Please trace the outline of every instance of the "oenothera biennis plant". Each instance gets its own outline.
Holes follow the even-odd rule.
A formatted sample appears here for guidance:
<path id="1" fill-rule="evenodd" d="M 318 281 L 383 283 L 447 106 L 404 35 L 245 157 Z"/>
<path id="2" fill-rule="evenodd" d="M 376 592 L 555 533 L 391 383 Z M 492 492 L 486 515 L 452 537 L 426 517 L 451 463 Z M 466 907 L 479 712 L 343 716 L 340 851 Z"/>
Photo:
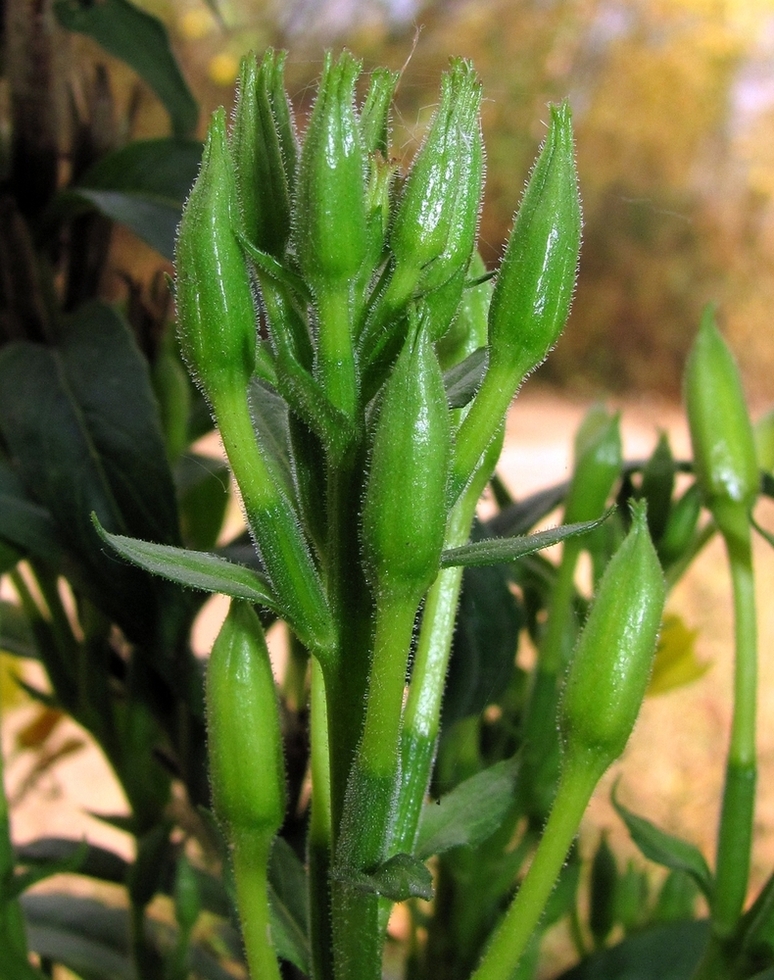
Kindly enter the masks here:
<path id="1" fill-rule="evenodd" d="M 551 106 L 548 129 L 493 282 L 475 251 L 484 172 L 479 80 L 469 62 L 453 59 L 425 139 L 405 175 L 390 159 L 390 107 L 398 75 L 377 70 L 359 86 L 362 66 L 350 54 L 328 57 L 302 141 L 298 139 L 283 81 L 283 57 L 269 51 L 261 61 L 245 58 L 231 130 L 221 108 L 211 119 L 200 173 L 185 209 L 178 234 L 175 283 L 180 347 L 217 423 L 263 572 L 258 573 L 214 557 L 134 546 L 108 536 L 123 553 L 181 580 L 231 594 L 235 601 L 212 652 L 207 695 L 213 810 L 228 841 L 247 960 L 254 980 L 280 976 L 267 905 L 266 870 L 273 839 L 283 821 L 285 794 L 277 703 L 261 624 L 246 603 L 262 606 L 284 619 L 310 663 L 311 800 L 307 842 L 309 973 L 319 980 L 376 980 L 380 975 L 386 924 L 392 902 L 432 894 L 422 807 L 431 777 L 463 566 L 503 563 L 587 531 L 600 520 L 620 459 L 617 420 L 593 419 L 584 438 L 588 476 L 562 527 L 536 535 L 469 542 L 477 504 L 499 457 L 507 408 L 524 379 L 542 362 L 564 328 L 575 283 L 582 230 L 569 105 Z M 557 649 L 542 658 L 553 707 L 547 752 L 556 740 L 557 771 L 546 797 L 551 816 L 528 880 L 475 970 L 477 979 L 507 980 L 520 961 L 569 849 L 593 786 L 626 744 L 645 690 L 664 600 L 663 581 L 641 505 L 633 511 L 631 529 L 605 578 L 577 650 L 563 698 L 557 695 L 567 656 Z"/>

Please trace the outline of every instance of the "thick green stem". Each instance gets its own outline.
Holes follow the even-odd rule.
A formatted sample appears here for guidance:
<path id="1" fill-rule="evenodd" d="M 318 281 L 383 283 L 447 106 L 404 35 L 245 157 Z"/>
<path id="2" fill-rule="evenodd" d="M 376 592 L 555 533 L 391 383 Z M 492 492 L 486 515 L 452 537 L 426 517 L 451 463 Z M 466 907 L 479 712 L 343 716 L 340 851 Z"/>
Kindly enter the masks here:
<path id="1" fill-rule="evenodd" d="M 313 660 L 311 686 L 311 764 L 312 786 L 311 813 L 308 840 L 310 943 L 312 958 L 312 974 L 315 980 L 333 980 L 333 956 L 331 942 L 330 884 L 331 838 L 331 785 L 327 709 L 322 671 L 318 663 Z"/>
<path id="2" fill-rule="evenodd" d="M 580 546 L 577 540 L 569 539 L 564 545 L 562 557 L 551 594 L 546 629 L 540 645 L 538 661 L 522 726 L 524 750 L 522 777 L 523 790 L 526 795 L 528 814 L 536 825 L 542 825 L 551 807 L 559 774 L 559 742 L 557 726 L 557 713 L 559 697 L 559 680 L 569 653 L 567 645 L 573 634 L 572 623 L 575 588 L 574 578 Z"/>
<path id="3" fill-rule="evenodd" d="M 237 900 L 249 973 L 252 980 L 280 980 L 279 968 L 271 937 L 267 883 L 267 872 L 269 855 L 274 835 L 269 835 L 263 830 L 231 829 L 233 866 Z"/>
<path id="4" fill-rule="evenodd" d="M 742 912 L 748 885 L 753 829 L 756 775 L 757 642 L 756 610 L 749 521 L 745 511 L 724 533 L 729 559 L 734 597 L 735 635 L 734 707 L 716 857 L 716 893 L 713 905 L 713 929 L 720 938 L 726 937 L 732 932 Z M 730 524 L 727 514 L 723 523 Z"/>
<path id="5" fill-rule="evenodd" d="M 504 917 L 498 926 L 479 966 L 472 975 L 471 980 L 509 980 L 516 968 L 542 915 L 549 897 L 569 852 L 591 795 L 602 773 L 596 765 L 588 765 L 569 758 L 565 763 L 553 807 L 530 868 Z"/>
<path id="6" fill-rule="evenodd" d="M 413 596 L 385 593 L 377 604 L 374 650 L 369 681 L 363 734 L 348 782 L 341 831 L 336 845 L 333 900 L 334 920 L 334 944 L 337 980 L 377 980 L 381 975 L 381 931 L 379 927 L 379 896 L 375 893 L 359 889 L 351 876 L 372 870 L 387 856 L 391 823 L 400 775 L 400 734 L 407 660 L 418 599 Z"/>
<path id="7" fill-rule="evenodd" d="M 317 377 L 331 403 L 351 421 L 355 419 L 359 395 L 353 340 L 352 308 L 353 304 L 350 287 L 346 285 L 339 289 L 321 289 L 317 296 L 319 321 L 318 342 L 315 368 Z"/>
<path id="8" fill-rule="evenodd" d="M 258 447 L 245 391 L 228 390 L 213 398 L 213 408 L 229 462 L 240 491 L 248 523 L 254 535 L 269 577 L 280 601 L 286 618 L 304 644 L 319 657 L 328 658 L 335 640 L 333 624 L 319 577 L 293 505 L 289 490 L 264 458 Z"/>

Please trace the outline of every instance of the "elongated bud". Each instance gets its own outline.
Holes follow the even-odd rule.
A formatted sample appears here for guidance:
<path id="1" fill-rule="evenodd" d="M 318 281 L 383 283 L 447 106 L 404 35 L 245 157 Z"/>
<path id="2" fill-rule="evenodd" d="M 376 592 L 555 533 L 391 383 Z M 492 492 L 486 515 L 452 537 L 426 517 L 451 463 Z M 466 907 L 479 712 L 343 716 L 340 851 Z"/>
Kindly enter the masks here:
<path id="1" fill-rule="evenodd" d="M 370 277 L 375 269 L 380 265 L 386 242 L 386 235 L 390 217 L 390 191 L 397 165 L 389 159 L 390 137 L 390 124 L 389 113 L 392 99 L 400 73 L 378 68 L 372 74 L 369 90 L 361 112 L 361 125 L 364 147 L 368 160 L 368 172 L 366 200 L 369 246 L 368 255 L 362 271 L 363 277 Z"/>
<path id="2" fill-rule="evenodd" d="M 774 409 L 771 409 L 759 419 L 754 428 L 754 436 L 758 466 L 769 473 L 774 472 Z"/>
<path id="3" fill-rule="evenodd" d="M 576 276 L 580 246 L 581 216 L 573 149 L 571 114 L 568 103 L 551 107 L 551 125 L 523 198 L 497 278 L 489 310 L 489 365 L 483 384 L 459 433 L 452 472 L 451 495 L 454 500 L 464 487 L 488 443 L 498 429 L 510 402 L 524 378 L 542 362 L 562 331 L 569 311 Z"/>
<path id="4" fill-rule="evenodd" d="M 658 552 L 665 566 L 677 560 L 685 553 L 691 542 L 697 527 L 701 509 L 701 491 L 697 484 L 692 484 L 674 505 L 669 512 L 663 532 L 658 543 Z"/>
<path id="5" fill-rule="evenodd" d="M 384 68 L 378 68 L 372 72 L 368 91 L 360 116 L 364 150 L 369 156 L 378 153 L 386 159 L 389 152 L 390 136 L 389 117 L 391 102 L 401 73 Z"/>
<path id="6" fill-rule="evenodd" d="M 622 753 L 632 731 L 648 684 L 665 601 L 665 587 L 660 565 L 648 532 L 645 504 L 641 502 L 632 506 L 632 528 L 609 564 L 600 582 L 596 598 L 573 655 L 560 704 L 559 716 L 563 753 L 562 765 L 586 768 L 601 775 Z"/>
<path id="7" fill-rule="evenodd" d="M 256 340 L 256 316 L 250 279 L 241 247 L 234 231 L 239 225 L 235 178 L 226 139 L 225 115 L 222 107 L 213 114 L 204 150 L 201 169 L 184 209 L 178 232 L 175 255 L 178 332 L 182 351 L 191 373 L 211 401 L 225 390 L 244 389 L 253 371 Z"/>
<path id="8" fill-rule="evenodd" d="M 354 87 L 362 65 L 346 51 L 337 62 L 333 62 L 330 53 L 326 54 L 323 74 L 303 145 L 299 174 L 296 235 L 297 251 L 303 274 L 315 290 L 338 287 L 359 272 L 367 251 L 367 230 L 365 185 L 366 161 L 361 130 L 354 106 Z"/>
<path id="9" fill-rule="evenodd" d="M 251 605 L 234 601 L 213 646 L 207 670 L 206 691 L 209 760 L 214 809 L 217 817 L 233 830 L 256 830 L 274 834 L 282 824 L 285 812 L 285 779 L 277 697 L 268 652 L 260 623 Z"/>
<path id="10" fill-rule="evenodd" d="M 364 562 L 376 590 L 402 591 L 418 601 L 437 574 L 446 521 L 445 494 L 450 446 L 449 415 L 438 360 L 422 326 L 412 331 L 385 387 L 374 438 L 371 464 L 363 511 Z"/>
<path id="11" fill-rule="evenodd" d="M 440 105 L 432 121 L 425 141 L 417 154 L 398 201 L 389 235 L 389 245 L 394 263 L 389 281 L 368 315 L 360 346 L 365 360 L 372 363 L 381 357 L 395 335 L 397 325 L 410 300 L 439 288 L 468 266 L 475 244 L 483 181 L 483 147 L 479 117 L 481 85 L 470 63 L 462 59 L 453 59 L 450 71 L 443 76 Z"/>
<path id="12" fill-rule="evenodd" d="M 571 485 L 565 505 L 564 522 L 569 523 L 594 520 L 602 513 L 615 480 L 620 474 L 622 462 L 622 451 L 619 413 L 610 415 L 601 404 L 590 408 L 579 429 L 575 441 L 575 461 Z"/>
<path id="13" fill-rule="evenodd" d="M 734 533 L 733 526 L 739 521 L 745 521 L 759 489 L 759 476 L 753 432 L 737 367 L 734 358 L 715 325 L 712 309 L 707 309 L 687 362 L 684 381 L 684 393 L 693 449 L 695 472 L 706 502 L 722 531 Z"/>
<path id="14" fill-rule="evenodd" d="M 259 68 L 255 55 L 251 53 L 242 60 L 231 145 L 235 165 L 246 236 L 257 248 L 276 257 L 284 254 L 290 231 L 290 202 L 291 176 L 287 170 L 287 165 L 295 166 L 295 155 L 283 146 L 283 141 L 289 140 L 294 144 L 292 127 L 284 118 L 278 119 L 276 106 L 288 108 L 283 86 L 284 56 L 269 49 L 265 54 Z"/>
<path id="15" fill-rule="evenodd" d="M 418 284 L 421 276 L 423 290 L 428 290 L 444 284 L 461 266 L 467 266 L 474 246 L 483 177 L 483 155 L 479 117 L 481 85 L 469 61 L 454 59 L 449 72 L 443 76 L 440 103 L 425 142 L 418 153 L 404 187 L 390 235 L 390 244 L 396 260 L 396 279 L 410 270 Z"/>
<path id="16" fill-rule="evenodd" d="M 548 134 L 524 195 L 497 278 L 490 308 L 489 327 L 490 361 L 493 366 L 506 367 L 517 385 L 539 365 L 556 342 L 566 322 L 574 289 L 580 248 L 581 215 L 574 158 L 570 106 L 565 102 L 558 106 L 551 106 L 551 123 Z"/>
<path id="17" fill-rule="evenodd" d="M 444 371 L 459 363 L 475 351 L 486 345 L 488 333 L 488 313 L 492 290 L 491 280 L 485 280 L 464 289 L 456 317 L 448 331 L 436 345 L 436 350 L 441 366 Z M 475 252 L 467 272 L 467 277 L 474 281 L 484 276 L 487 271 L 481 256 Z"/>

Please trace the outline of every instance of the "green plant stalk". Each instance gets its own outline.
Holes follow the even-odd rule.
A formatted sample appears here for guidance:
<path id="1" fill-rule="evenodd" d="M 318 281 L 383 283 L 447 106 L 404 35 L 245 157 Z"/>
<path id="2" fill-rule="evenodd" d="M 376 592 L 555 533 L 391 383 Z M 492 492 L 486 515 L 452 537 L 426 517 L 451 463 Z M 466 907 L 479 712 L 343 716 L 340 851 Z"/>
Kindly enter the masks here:
<path id="1" fill-rule="evenodd" d="M 319 318 L 318 343 L 316 369 L 322 386 L 333 405 L 354 423 L 359 399 L 358 384 L 353 339 L 354 332 L 353 299 L 351 286 L 346 282 L 341 288 L 320 290 L 316 298 Z"/>
<path id="2" fill-rule="evenodd" d="M 401 742 L 401 781 L 389 848 L 391 854 L 403 852 L 412 853 L 418 828 L 421 809 L 430 779 L 439 727 L 442 699 L 454 631 L 463 572 L 462 565 L 441 570 L 426 596 L 403 719 Z M 488 481 L 501 448 L 504 429 L 493 442 L 492 449 L 481 462 L 473 480 L 451 511 L 443 548 L 455 547 L 466 543 L 479 498 Z"/>
<path id="3" fill-rule="evenodd" d="M 572 624 L 573 602 L 575 591 L 575 569 L 581 548 L 577 539 L 570 539 L 564 543 L 562 555 L 551 595 L 546 630 L 539 648 L 538 659 L 523 722 L 524 762 L 523 776 L 527 788 L 530 817 L 542 824 L 550 808 L 559 771 L 559 742 L 557 728 L 557 713 L 559 697 L 559 678 L 565 665 L 566 656 L 565 643 Z"/>
<path id="4" fill-rule="evenodd" d="M 298 522 L 291 517 L 292 504 L 284 489 L 277 485 L 258 447 L 245 391 L 231 388 L 213 397 L 212 404 L 227 457 L 240 491 L 248 523 L 261 547 L 263 559 L 272 584 L 285 608 L 288 621 L 304 644 L 318 657 L 329 657 L 334 640 L 333 625 L 318 576 Z"/>
<path id="5" fill-rule="evenodd" d="M 249 974 L 252 980 L 280 980 L 280 972 L 271 937 L 267 883 L 267 870 L 270 851 L 274 835 L 266 833 L 265 829 L 231 828 L 233 868 L 236 891 Z"/>
<path id="6" fill-rule="evenodd" d="M 335 849 L 343 812 L 347 782 L 362 727 L 369 663 L 364 651 L 370 649 L 373 626 L 371 597 L 359 561 L 360 547 L 357 522 L 352 520 L 352 514 L 357 512 L 362 494 L 355 464 L 350 460 L 338 465 L 329 459 L 326 480 L 326 494 L 328 535 L 324 567 L 326 590 L 337 629 L 337 644 L 329 662 L 323 663 L 327 712 L 330 767 L 331 845 Z"/>
<path id="7" fill-rule="evenodd" d="M 543 913 L 546 904 L 569 852 L 591 795 L 605 767 L 591 766 L 570 757 L 562 773 L 553 807 L 531 865 L 516 895 L 495 932 L 478 967 L 471 976 L 471 980 L 509 980 L 517 966 Z"/>
<path id="8" fill-rule="evenodd" d="M 734 707 L 716 856 L 716 892 L 712 910 L 713 930 L 722 939 L 731 934 L 742 912 L 747 890 L 752 844 L 756 775 L 757 642 L 756 607 L 749 518 L 745 508 L 740 506 L 732 529 L 727 515 L 722 523 L 730 567 L 734 599 L 735 664 L 734 677 Z"/>
<path id="9" fill-rule="evenodd" d="M 551 596 L 545 635 L 540 645 L 539 656 L 539 669 L 546 673 L 558 676 L 565 666 L 565 651 L 564 647 L 571 621 L 575 591 L 575 571 L 582 546 L 581 539 L 571 538 L 564 542 L 562 556 Z"/>
<path id="10" fill-rule="evenodd" d="M 377 980 L 381 975 L 381 932 L 379 928 L 379 896 L 374 892 L 360 889 L 347 878 L 354 872 L 369 872 L 387 857 L 390 828 L 400 776 L 400 751 L 401 721 L 407 662 L 416 611 L 419 601 L 415 595 L 385 590 L 377 602 L 374 648 L 369 681 L 363 733 L 348 782 L 341 830 L 335 854 L 334 883 L 334 941 L 337 980 Z"/>
<path id="11" fill-rule="evenodd" d="M 310 759 L 312 784 L 311 811 L 308 838 L 310 945 L 312 957 L 312 975 L 319 980 L 333 977 L 332 951 L 330 945 L 331 926 L 330 911 L 330 895 L 331 813 L 331 778 L 328 736 L 328 716 L 325 696 L 325 683 L 320 664 L 313 659 L 311 667 L 311 719 L 310 724 L 311 736 Z"/>

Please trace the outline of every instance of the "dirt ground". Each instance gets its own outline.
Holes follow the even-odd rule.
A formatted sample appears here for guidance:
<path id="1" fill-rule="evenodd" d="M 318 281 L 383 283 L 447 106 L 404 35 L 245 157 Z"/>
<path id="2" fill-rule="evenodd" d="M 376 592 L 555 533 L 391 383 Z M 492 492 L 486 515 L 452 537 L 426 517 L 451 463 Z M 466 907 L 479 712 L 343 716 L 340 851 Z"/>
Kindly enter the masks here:
<path id="1" fill-rule="evenodd" d="M 609 803 L 610 784 L 621 775 L 620 798 L 628 807 L 651 818 L 665 829 L 695 842 L 711 862 L 731 706 L 732 624 L 728 577 L 720 542 L 712 543 L 669 598 L 668 610 L 680 614 L 691 628 L 698 630 L 697 654 L 713 665 L 706 675 L 694 684 L 646 701 L 636 731 L 624 756 L 603 781 L 587 813 L 580 842 L 589 854 L 595 848 L 601 829 L 607 829 L 615 852 L 626 857 L 635 851 Z M 84 745 L 42 776 L 26 794 L 19 791 L 33 764 L 30 754 L 13 750 L 14 733 L 30 718 L 29 705 L 7 711 L 3 733 L 8 761 L 6 777 L 12 799 L 18 799 L 11 811 L 14 839 L 24 842 L 40 835 L 82 835 L 131 856 L 130 838 L 89 816 L 89 812 L 117 813 L 125 807 L 121 792 L 99 753 L 75 727 L 62 726 L 56 738 L 84 737 Z M 573 434 L 588 405 L 528 386 L 511 411 L 500 471 L 514 495 L 519 496 L 568 476 Z M 760 690 L 759 713 L 760 765 L 753 886 L 759 885 L 774 865 L 774 659 L 770 653 L 774 639 L 774 551 L 759 538 L 755 546 L 760 644 Z M 669 430 L 675 456 L 688 455 L 690 439 L 679 407 L 647 399 L 621 405 L 626 458 L 644 457 L 653 449 L 660 429 Z M 197 645 L 204 651 L 218 628 L 225 604 L 216 602 L 197 634 Z M 551 975 L 566 954 L 566 942 L 560 935 L 552 940 L 546 975 Z M 763 525 L 774 529 L 774 505 L 764 500 L 756 514 Z"/>

